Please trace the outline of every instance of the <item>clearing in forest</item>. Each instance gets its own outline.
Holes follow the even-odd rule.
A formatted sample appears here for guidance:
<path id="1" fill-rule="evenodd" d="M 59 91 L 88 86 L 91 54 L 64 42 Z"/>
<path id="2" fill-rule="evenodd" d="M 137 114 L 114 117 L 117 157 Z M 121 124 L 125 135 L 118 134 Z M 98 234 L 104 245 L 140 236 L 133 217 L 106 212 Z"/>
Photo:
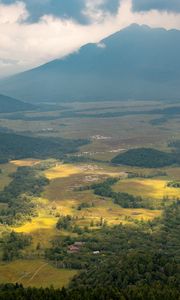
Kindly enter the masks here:
<path id="1" fill-rule="evenodd" d="M 127 192 L 132 195 L 139 196 L 156 199 L 162 199 L 165 197 L 172 199 L 180 197 L 180 189 L 176 188 L 169 187 L 167 186 L 168 182 L 167 180 L 157 179 L 144 179 L 140 178 L 136 179 L 132 178 L 134 179 L 128 179 L 120 181 L 116 184 L 113 186 L 114 191 L 121 192 Z"/>

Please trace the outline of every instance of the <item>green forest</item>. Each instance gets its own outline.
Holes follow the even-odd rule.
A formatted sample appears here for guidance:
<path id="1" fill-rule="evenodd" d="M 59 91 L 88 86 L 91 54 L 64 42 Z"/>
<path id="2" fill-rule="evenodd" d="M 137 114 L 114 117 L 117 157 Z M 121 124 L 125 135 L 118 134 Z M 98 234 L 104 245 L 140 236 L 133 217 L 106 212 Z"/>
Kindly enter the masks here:
<path id="1" fill-rule="evenodd" d="M 119 225 L 112 228 L 105 226 L 99 231 L 94 231 L 86 233 L 81 236 L 82 248 L 79 253 L 72 254 L 68 254 L 66 250 L 67 246 L 80 239 L 63 238 L 57 238 L 53 243 L 53 247 L 47 251 L 47 258 L 53 261 L 60 268 L 63 261 L 69 267 L 87 269 L 74 278 L 67 289 L 55 290 L 53 287 L 44 289 L 29 288 L 27 289 L 17 284 L 8 284 L 0 286 L 0 299 L 19 299 L 58 299 L 62 300 L 77 299 L 85 299 L 89 300 L 98 299 L 107 300 L 111 299 L 118 300 L 145 300 L 179 299 L 180 274 L 179 270 L 180 254 L 179 242 L 180 210 L 180 203 L 179 201 L 164 209 L 163 217 L 150 222 L 138 224 L 136 227 L 130 226 Z M 26 240 L 20 241 L 20 248 L 27 242 Z M 98 255 L 93 253 L 98 250 Z M 11 239 L 17 239 L 12 235 Z"/>
<path id="2" fill-rule="evenodd" d="M 9 205 L 5 208 L 0 209 L 0 224 L 7 224 L 9 225 L 21 223 L 26 220 L 30 220 L 36 214 L 35 209 L 35 205 L 32 201 L 32 197 L 40 196 L 42 192 L 44 187 L 49 183 L 48 179 L 40 175 L 36 174 L 36 172 L 33 168 L 27 167 L 19 167 L 16 172 L 11 175 L 12 180 L 8 186 L 4 188 L 4 190 L 0 192 L 0 203 L 4 203 Z"/>
<path id="3" fill-rule="evenodd" d="M 4 163 L 10 160 L 17 159 L 27 158 L 31 157 L 41 159 L 50 157 L 55 158 L 62 159 L 66 153 L 73 153 L 77 151 L 79 147 L 85 145 L 90 141 L 81 139 L 77 140 L 66 139 L 60 138 L 56 139 L 52 138 L 43 138 L 27 136 L 11 133 L 0 133 L 0 163 Z"/>
<path id="4" fill-rule="evenodd" d="M 112 163 L 115 164 L 120 164 L 124 165 L 141 167 L 150 168 L 158 168 L 180 163 L 179 153 L 177 152 L 165 152 L 158 150 L 150 148 L 139 148 L 135 149 L 131 149 L 123 153 L 118 155 L 112 159 Z"/>

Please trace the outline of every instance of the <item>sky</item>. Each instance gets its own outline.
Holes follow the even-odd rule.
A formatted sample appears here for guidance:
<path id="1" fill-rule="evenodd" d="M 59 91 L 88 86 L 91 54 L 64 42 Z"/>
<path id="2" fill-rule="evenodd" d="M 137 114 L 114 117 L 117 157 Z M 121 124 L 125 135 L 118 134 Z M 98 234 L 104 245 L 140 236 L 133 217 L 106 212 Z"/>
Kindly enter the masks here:
<path id="1" fill-rule="evenodd" d="M 111 34 L 128 26 L 134 22 L 140 25 L 145 24 L 153 28 L 160 27 L 167 29 L 176 29 L 180 30 L 180 0 L 18 0 L 0 0 L 0 78 L 4 77 L 26 70 L 30 69 L 57 58 L 61 58 L 73 52 L 78 50 L 81 46 L 90 42 L 98 43 L 104 38 Z"/>

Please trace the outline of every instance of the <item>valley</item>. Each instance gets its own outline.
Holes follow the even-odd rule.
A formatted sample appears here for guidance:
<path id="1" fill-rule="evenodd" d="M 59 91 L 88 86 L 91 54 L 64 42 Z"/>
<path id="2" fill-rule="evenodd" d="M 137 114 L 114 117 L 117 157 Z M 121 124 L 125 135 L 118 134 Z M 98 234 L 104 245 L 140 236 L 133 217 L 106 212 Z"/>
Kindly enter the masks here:
<path id="1" fill-rule="evenodd" d="M 156 168 L 122 164 L 115 164 L 111 162 L 114 157 L 131 149 L 144 148 L 151 148 L 167 153 L 179 153 L 178 147 L 171 146 L 173 142 L 180 140 L 179 104 L 159 101 L 127 101 L 129 102 L 69 103 L 59 109 L 54 105 L 50 106 L 48 112 L 40 108 L 36 111 L 6 113 L 0 114 L 0 132 L 4 139 L 4 143 L 0 145 L 0 155 L 7 160 L 0 165 L 0 282 L 21 283 L 25 286 L 48 287 L 52 285 L 56 288 L 69 285 L 73 276 L 77 274 L 80 281 L 81 274 L 90 265 L 94 266 L 96 262 L 117 255 L 117 249 L 110 250 L 108 246 L 111 242 L 108 236 L 117 235 L 114 239 L 121 239 L 123 256 L 124 249 L 142 251 L 133 239 L 133 233 L 138 235 L 138 239 L 143 241 L 143 236 L 149 234 L 158 236 L 164 216 L 165 211 L 174 207 L 180 198 L 180 188 L 168 186 L 169 182 L 180 181 L 180 166 L 178 162 Z M 16 137 L 9 151 L 5 151 L 8 134 Z M 129 235 L 129 245 L 132 243 L 133 247 L 126 245 L 127 239 L 118 235 L 118 227 Z M 164 123 L 156 124 L 151 121 L 165 117 Z M 8 247 L 10 255 L 5 254 L 4 245 Z M 176 107 L 176 113 L 172 113 L 172 107 Z M 17 239 L 25 239 L 20 244 Z M 14 244 L 17 248 L 17 252 L 13 250 Z M 17 190 L 11 191 L 16 184 Z M 16 235 L 11 238 L 11 231 Z M 147 244 L 143 242 L 146 251 Z M 26 147 L 22 146 L 24 141 Z"/>
<path id="2" fill-rule="evenodd" d="M 35 0 L 0 0 L 0 300 L 180 300 L 180 54 L 180 0 Z"/>

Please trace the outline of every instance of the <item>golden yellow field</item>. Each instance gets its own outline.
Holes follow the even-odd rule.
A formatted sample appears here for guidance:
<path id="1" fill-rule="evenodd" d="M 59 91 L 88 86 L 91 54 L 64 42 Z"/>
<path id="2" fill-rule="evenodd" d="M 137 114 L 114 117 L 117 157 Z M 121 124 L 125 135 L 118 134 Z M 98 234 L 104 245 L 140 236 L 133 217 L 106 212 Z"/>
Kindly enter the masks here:
<path id="1" fill-rule="evenodd" d="M 157 199 L 162 199 L 163 197 L 167 197 L 171 199 L 180 197 L 180 189 L 176 188 L 167 187 L 168 180 L 156 179 L 141 179 L 137 178 L 139 179 L 128 179 L 120 181 L 114 186 L 114 190 L 116 191 L 123 192 L 127 192 L 134 195 L 150 198 Z"/>
<path id="2" fill-rule="evenodd" d="M 132 220 L 151 220 L 161 214 L 161 210 L 137 209 L 125 209 L 113 203 L 112 200 L 103 198 L 95 195 L 92 190 L 82 191 L 76 191 L 72 188 L 75 183 L 82 182 L 81 174 L 77 175 L 72 175 L 68 177 L 64 177 L 51 180 L 45 191 L 45 198 L 34 199 L 39 203 L 38 216 L 33 218 L 31 222 L 27 222 L 22 226 L 11 228 L 17 232 L 21 232 L 32 235 L 32 246 L 25 250 L 27 255 L 31 252 L 36 256 L 35 250 L 39 242 L 42 249 L 50 246 L 50 242 L 56 235 L 75 235 L 69 232 L 60 231 L 56 229 L 56 224 L 58 219 L 56 215 L 71 215 L 75 217 L 73 224 L 81 227 L 88 226 L 88 228 L 93 220 L 95 227 L 100 220 L 102 218 L 107 221 L 108 225 L 113 226 L 122 223 L 132 222 Z M 77 208 L 82 202 L 89 203 L 90 207 L 79 210 Z"/>
<path id="3" fill-rule="evenodd" d="M 41 162 L 39 161 L 41 160 L 33 159 L 25 159 L 21 160 L 13 160 L 10 162 L 18 167 L 27 166 L 29 166 L 30 167 L 35 165 Z"/>
<path id="4" fill-rule="evenodd" d="M 55 179 L 58 178 L 68 177 L 74 174 L 77 174 L 81 172 L 81 170 L 79 168 L 72 165 L 66 164 L 61 164 L 45 171 L 44 174 L 49 180 Z"/>
<path id="5" fill-rule="evenodd" d="M 53 180 L 53 179 L 70 177 L 70 176 L 78 174 L 95 176 L 95 175 L 99 176 L 103 175 L 110 176 L 124 176 L 126 172 L 122 170 L 118 167 L 113 167 L 109 165 L 99 164 L 92 164 L 94 163 L 88 164 L 76 164 L 78 165 L 70 164 L 58 164 L 57 162 L 57 165 L 45 171 L 44 174 L 49 180 Z"/>
<path id="6" fill-rule="evenodd" d="M 11 229 L 19 233 L 31 234 L 32 238 L 32 244 L 30 248 L 31 249 L 27 249 L 28 252 L 36 249 L 37 244 L 39 243 L 41 244 L 41 248 L 49 247 L 50 246 L 50 242 L 53 238 L 58 233 L 56 229 L 57 218 L 55 216 L 51 215 L 50 214 L 50 207 L 46 204 L 43 209 L 41 208 L 38 212 L 38 216 L 33 218 L 31 222 L 27 222 L 21 226 L 17 227 L 12 227 Z"/>
<path id="7" fill-rule="evenodd" d="M 17 283 L 15 282 L 21 283 L 26 287 L 30 286 L 37 287 L 48 287 L 52 285 L 56 288 L 61 288 L 67 285 L 74 275 L 78 274 L 76 270 L 58 269 L 54 267 L 48 263 L 42 260 L 36 260 L 19 260 L 5 264 L 1 263 L 0 266 L 0 283 Z"/>
<path id="8" fill-rule="evenodd" d="M 49 216 L 45 216 L 39 215 L 41 216 L 35 217 L 33 218 L 31 222 L 29 222 L 19 227 L 15 228 L 12 228 L 16 230 L 16 232 L 32 233 L 40 229 L 45 230 L 43 229 L 48 229 L 54 227 L 56 222 L 55 218 L 53 218 Z"/>

